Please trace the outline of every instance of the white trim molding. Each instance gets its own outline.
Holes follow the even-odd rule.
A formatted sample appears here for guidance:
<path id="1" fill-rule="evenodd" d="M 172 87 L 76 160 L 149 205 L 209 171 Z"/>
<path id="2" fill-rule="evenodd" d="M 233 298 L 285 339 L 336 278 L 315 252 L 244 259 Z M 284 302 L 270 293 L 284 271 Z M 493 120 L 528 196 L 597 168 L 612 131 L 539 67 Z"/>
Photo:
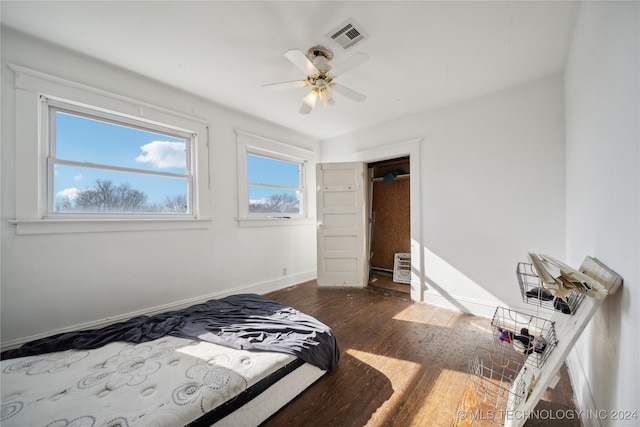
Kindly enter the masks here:
<path id="1" fill-rule="evenodd" d="M 309 198 L 313 194 L 310 190 L 312 174 L 315 170 L 314 160 L 315 152 L 312 150 L 236 129 L 237 177 L 238 203 L 237 219 L 239 227 L 255 227 L 301 225 L 308 225 L 315 223 L 310 207 Z M 297 214 L 269 217 L 263 216 L 253 216 L 249 214 L 248 198 L 249 199 L 247 178 L 248 174 L 247 157 L 248 152 L 289 162 L 302 164 L 302 173 L 301 180 L 303 190 L 302 201 L 302 214 Z"/>
<path id="2" fill-rule="evenodd" d="M 411 299 L 415 301 L 423 301 L 423 297 L 426 286 L 426 279 L 424 273 L 424 244 L 422 237 L 423 231 L 421 208 L 421 174 L 420 170 L 421 160 L 421 146 L 424 138 L 419 137 L 412 139 L 378 146 L 354 152 L 354 161 L 372 162 L 400 157 L 409 155 L 410 161 L 410 218 L 411 240 L 411 268 L 412 272 L 411 285 Z"/>
<path id="3" fill-rule="evenodd" d="M 8 65 L 14 73 L 15 107 L 16 118 L 15 141 L 16 182 L 15 191 L 17 196 L 15 218 L 8 222 L 16 226 L 16 234 L 46 234 L 152 230 L 194 229 L 208 228 L 210 222 L 209 127 L 203 119 L 150 104 L 13 64 Z M 43 125 L 42 96 L 99 111 L 108 112 L 147 123 L 158 123 L 178 129 L 186 129 L 196 134 L 193 158 L 193 199 L 194 211 L 190 218 L 116 216 L 108 218 L 48 218 L 44 201 L 48 183 L 46 177 L 47 130 Z"/>

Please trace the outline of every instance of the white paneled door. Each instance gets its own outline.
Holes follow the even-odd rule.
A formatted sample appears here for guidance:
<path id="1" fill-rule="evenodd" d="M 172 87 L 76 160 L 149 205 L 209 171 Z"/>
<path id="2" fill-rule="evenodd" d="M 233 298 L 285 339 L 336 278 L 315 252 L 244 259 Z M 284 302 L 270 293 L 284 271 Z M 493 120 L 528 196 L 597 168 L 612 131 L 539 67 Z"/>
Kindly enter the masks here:
<path id="1" fill-rule="evenodd" d="M 330 163 L 318 164 L 316 169 L 317 181 L 317 285 L 322 286 L 344 286 L 365 287 L 368 279 L 368 273 L 366 253 L 365 168 L 364 163 L 354 162 L 350 163 Z"/>

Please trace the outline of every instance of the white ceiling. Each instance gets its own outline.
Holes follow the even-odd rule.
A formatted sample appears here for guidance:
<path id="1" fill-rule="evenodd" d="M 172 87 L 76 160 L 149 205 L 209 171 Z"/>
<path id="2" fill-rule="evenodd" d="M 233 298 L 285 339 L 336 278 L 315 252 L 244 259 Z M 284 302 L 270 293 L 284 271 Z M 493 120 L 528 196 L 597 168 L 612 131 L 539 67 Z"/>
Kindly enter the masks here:
<path id="1" fill-rule="evenodd" d="M 211 100 L 217 103 L 323 139 L 433 108 L 562 72 L 570 43 L 578 3 L 562 1 L 350 1 L 194 1 L 113 1 L 109 2 L 87 1 L 4 1 L 0 2 L 2 23 L 15 29 L 103 60 Z M 335 94 L 336 104 L 326 109 L 320 106 L 306 116 L 297 113 L 308 87 L 273 93 L 262 92 L 262 84 L 301 79 L 306 76 L 282 55 L 289 49 L 306 50 L 319 43 L 334 50 L 333 66 L 356 52 L 369 54 L 369 61 L 337 77 L 335 81 L 367 95 L 367 99 L 359 104 Z M 346 51 L 325 35 L 351 17 L 368 33 L 368 38 Z"/>

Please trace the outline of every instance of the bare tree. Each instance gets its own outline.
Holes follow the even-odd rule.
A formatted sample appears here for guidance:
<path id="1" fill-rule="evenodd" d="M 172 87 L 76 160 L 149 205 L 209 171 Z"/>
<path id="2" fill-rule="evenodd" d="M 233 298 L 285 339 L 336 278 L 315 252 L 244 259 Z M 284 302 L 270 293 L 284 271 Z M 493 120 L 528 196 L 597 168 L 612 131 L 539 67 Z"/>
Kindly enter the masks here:
<path id="1" fill-rule="evenodd" d="M 67 196 L 62 196 L 64 197 L 60 197 L 56 200 L 55 207 L 55 211 L 58 212 L 70 212 L 74 210 L 73 203 L 71 199 Z"/>
<path id="2" fill-rule="evenodd" d="M 299 213 L 299 202 L 296 196 L 287 193 L 273 194 L 265 202 L 256 202 L 250 203 L 249 210 L 254 213 Z"/>
<path id="3" fill-rule="evenodd" d="M 124 182 L 116 187 L 111 180 L 103 180 L 97 179 L 94 186 L 80 190 L 75 201 L 75 210 L 90 212 L 136 212 L 145 210 L 147 198 L 146 194 L 138 190 L 131 188 L 130 184 Z M 66 205 L 64 201 L 61 202 Z"/>
<path id="4" fill-rule="evenodd" d="M 187 211 L 188 206 L 187 202 L 187 198 L 185 194 L 182 194 L 171 197 L 167 196 L 164 204 L 161 210 L 166 213 L 183 213 Z"/>

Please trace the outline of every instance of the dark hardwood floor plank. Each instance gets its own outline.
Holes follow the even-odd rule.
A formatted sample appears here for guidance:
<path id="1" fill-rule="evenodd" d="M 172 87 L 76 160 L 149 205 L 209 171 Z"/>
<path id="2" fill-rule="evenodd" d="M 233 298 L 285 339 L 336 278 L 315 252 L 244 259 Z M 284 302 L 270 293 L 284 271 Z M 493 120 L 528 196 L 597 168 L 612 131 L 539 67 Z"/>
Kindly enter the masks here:
<path id="1" fill-rule="evenodd" d="M 263 424 L 265 427 L 298 426 L 312 427 L 373 426 L 469 426 L 468 420 L 458 419 L 457 410 L 470 408 L 473 398 L 467 399 L 468 364 L 477 346 L 489 346 L 493 340 L 488 319 L 411 301 L 409 294 L 377 287 L 368 287 L 364 289 L 344 288 L 320 288 L 312 281 L 266 295 L 311 315 L 331 327 L 335 334 L 341 350 L 341 358 L 338 366 Z M 574 409 L 571 388 L 565 369 L 561 385 L 562 389 L 547 394 L 546 408 Z M 473 425 L 486 426 L 500 425 L 486 419 Z M 531 419 L 525 426 L 538 426 Z"/>

